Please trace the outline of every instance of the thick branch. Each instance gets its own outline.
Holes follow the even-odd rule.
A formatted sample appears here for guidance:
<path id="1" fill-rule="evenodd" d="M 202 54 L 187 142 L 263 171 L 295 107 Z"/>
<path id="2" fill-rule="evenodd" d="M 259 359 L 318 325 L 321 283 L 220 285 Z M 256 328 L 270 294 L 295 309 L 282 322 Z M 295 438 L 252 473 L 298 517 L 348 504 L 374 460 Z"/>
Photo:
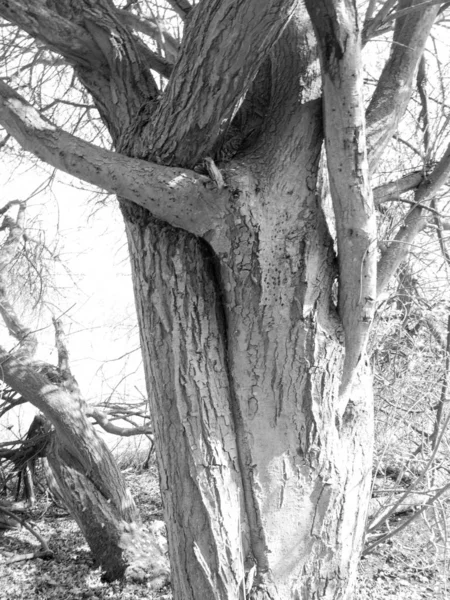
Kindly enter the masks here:
<path id="1" fill-rule="evenodd" d="M 171 76 L 173 69 L 173 64 L 163 57 L 155 52 L 151 51 L 144 43 L 139 40 L 136 43 L 137 47 L 149 69 L 153 70 L 167 79 Z"/>
<path id="2" fill-rule="evenodd" d="M 23 147 L 54 167 L 108 191 L 119 195 L 149 210 L 155 217 L 200 236 L 212 230 L 209 240 L 217 249 L 223 229 L 228 195 L 226 191 L 219 193 L 207 178 L 196 173 L 176 168 L 170 168 L 130 158 L 100 148 L 58 129 L 40 116 L 24 99 L 4 83 L 0 81 L 0 123 Z"/>
<path id="3" fill-rule="evenodd" d="M 398 180 L 382 184 L 374 189 L 374 201 L 377 206 L 385 202 L 396 199 L 402 194 L 417 188 L 424 179 L 424 171 L 416 171 L 406 175 Z"/>
<path id="4" fill-rule="evenodd" d="M 171 65 L 163 58 L 154 53 L 125 26 L 116 15 L 116 10 L 111 0 L 81 0 L 75 4 L 71 2 L 43 3 L 38 0 L 0 0 L 0 15 L 25 31 L 41 43 L 63 56 L 67 62 L 73 66 L 82 83 L 91 94 L 100 113 L 114 139 L 131 123 L 136 113 L 144 103 L 156 98 L 159 92 L 151 74 L 150 67 L 168 77 L 171 71 Z"/>
<path id="5" fill-rule="evenodd" d="M 386 63 L 367 111 L 367 142 L 370 166 L 372 171 L 384 152 L 386 147 L 396 130 L 410 99 L 419 62 L 432 26 L 439 10 L 439 5 L 432 5 L 426 4 L 422 10 L 416 10 L 398 19 L 396 23 L 390 58 Z M 400 11 L 423 3 L 423 0 L 400 0 L 398 7 Z"/>
<path id="6" fill-rule="evenodd" d="M 193 7 L 188 0 L 167 0 L 173 9 L 182 19 L 186 19 Z"/>
<path id="7" fill-rule="evenodd" d="M 102 482 L 116 474 L 108 471 L 116 469 L 114 463 L 106 464 L 104 458 L 103 445 L 81 408 L 79 402 L 63 389 L 51 383 L 45 375 L 39 373 L 35 365 L 15 357 L 0 347 L 0 377 L 4 382 L 41 411 L 51 422 L 55 429 L 58 439 L 66 450 L 73 466 L 88 473 L 91 480 L 95 483 L 106 499 L 111 498 L 115 504 L 120 505 L 122 499 L 119 491 L 109 490 L 102 486 Z"/>
<path id="8" fill-rule="evenodd" d="M 82 65 L 89 67 L 99 67 L 104 61 L 98 46 L 94 42 L 91 36 L 82 28 L 72 21 L 65 19 L 55 12 L 51 10 L 42 2 L 38 0 L 0 0 L 0 16 L 13 24 L 18 26 L 29 34 L 43 43 L 50 49 L 64 55 L 67 60 L 73 64 Z"/>
<path id="9" fill-rule="evenodd" d="M 232 117 L 238 102 L 244 95 L 272 46 L 280 35 L 297 5 L 297 0 L 269 0 L 263 3 L 259 0 L 240 2 L 233 0 L 204 0 L 192 13 L 180 53 L 180 57 L 161 102 L 155 121 L 144 129 L 144 148 L 151 147 L 147 155 L 165 164 L 193 166 L 209 154 L 221 132 Z"/>
<path id="10" fill-rule="evenodd" d="M 370 326 L 374 312 L 376 284 L 376 228 L 374 204 L 369 177 L 364 124 L 363 77 L 361 53 L 361 42 L 356 11 L 352 0 L 307 0 L 306 4 L 314 26 L 319 46 L 322 71 L 325 136 L 330 187 L 336 221 L 339 268 L 339 311 L 343 324 L 345 339 L 345 360 L 341 386 L 342 407 L 350 400 L 351 387 L 358 363 L 364 355 Z"/>
<path id="11" fill-rule="evenodd" d="M 428 224 L 428 214 L 419 205 L 411 210 L 405 219 L 405 223 L 400 229 L 392 242 L 381 256 L 378 266 L 377 296 L 380 296 L 386 288 L 389 280 L 409 253 L 410 247 L 418 233 Z M 450 144 L 444 155 L 439 162 L 434 170 L 424 182 L 419 187 L 415 195 L 415 202 L 418 204 L 424 204 L 431 201 L 448 179 L 450 174 Z"/>

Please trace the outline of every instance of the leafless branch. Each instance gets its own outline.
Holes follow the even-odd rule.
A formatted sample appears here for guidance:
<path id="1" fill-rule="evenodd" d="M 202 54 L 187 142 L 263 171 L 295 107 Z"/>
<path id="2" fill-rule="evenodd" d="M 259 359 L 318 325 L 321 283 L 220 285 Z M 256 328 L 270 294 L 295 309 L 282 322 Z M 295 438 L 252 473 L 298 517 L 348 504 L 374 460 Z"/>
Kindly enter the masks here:
<path id="1" fill-rule="evenodd" d="M 135 426 L 131 428 L 117 426 L 111 422 L 110 416 L 106 413 L 96 408 L 94 408 L 87 411 L 87 416 L 93 418 L 97 424 L 101 426 L 106 432 L 116 435 L 128 437 L 138 435 L 151 435 L 153 431 L 151 426 Z"/>
<path id="2" fill-rule="evenodd" d="M 416 236 L 427 224 L 428 220 L 423 213 L 423 209 L 418 205 L 430 203 L 440 189 L 446 182 L 450 173 L 450 144 L 446 151 L 438 163 L 435 168 L 421 184 L 416 191 L 415 196 L 415 205 L 406 217 L 404 223 L 387 249 L 383 252 L 378 265 L 378 274 L 377 295 L 379 296 L 384 290 L 387 285 L 390 278 L 395 272 L 406 256 L 409 251 L 410 244 L 412 243 Z"/>
<path id="3" fill-rule="evenodd" d="M 53 554 L 49 547 L 47 541 L 39 533 L 39 532 L 32 527 L 23 519 L 14 514 L 13 512 L 0 505 L 0 512 L 3 513 L 13 520 L 19 525 L 23 527 L 29 531 L 39 542 L 41 546 L 42 550 L 46 556 L 52 556 Z"/>
<path id="4" fill-rule="evenodd" d="M 22 146 L 53 166 L 108 191 L 119 195 L 148 209 L 154 216 L 198 235 L 202 235 L 211 230 L 220 245 L 222 240 L 226 204 L 229 200 L 226 190 L 220 193 L 214 188 L 208 187 L 209 179 L 194 172 L 131 158 L 99 148 L 59 129 L 45 120 L 18 94 L 3 82 L 0 82 L 0 122 L 19 142 Z M 223 240 L 227 247 L 229 241 Z M 215 240 L 209 241 L 214 246 Z"/>
<path id="5" fill-rule="evenodd" d="M 116 14 L 122 21 L 122 22 L 135 30 L 147 35 L 153 39 L 157 39 L 162 46 L 170 61 L 175 61 L 179 50 L 178 41 L 172 36 L 163 23 L 154 17 L 144 17 L 135 14 L 127 10 L 123 10 L 117 9 Z"/>
<path id="6" fill-rule="evenodd" d="M 186 19 L 193 7 L 187 0 L 167 0 L 177 14 L 184 20 Z"/>
<path id="7" fill-rule="evenodd" d="M 22 322 L 8 297 L 8 284 L 6 278 L 7 273 L 15 257 L 19 251 L 20 244 L 23 237 L 23 227 L 26 204 L 24 202 L 12 201 L 2 208 L 3 213 L 13 206 L 18 205 L 19 209 L 15 219 L 6 214 L 3 218 L 2 229 L 8 229 L 9 231 L 7 238 L 0 250 L 0 314 L 10 334 L 18 340 L 19 344 L 19 350 L 21 354 L 30 357 L 34 355 L 37 345 L 37 339 L 35 334 L 27 327 Z"/>
<path id="8" fill-rule="evenodd" d="M 374 189 L 374 199 L 376 206 L 384 202 L 398 198 L 402 194 L 417 188 L 424 179 L 424 172 L 421 170 L 408 174 L 397 180 L 382 184 Z"/>
<path id="9" fill-rule="evenodd" d="M 391 138 L 396 132 L 398 124 L 403 116 L 411 96 L 414 80 L 418 65 L 424 50 L 426 41 L 439 9 L 439 5 L 434 5 L 427 3 L 421 3 L 421 8 L 396 21 L 392 50 L 389 58 L 384 67 L 366 113 L 367 129 L 367 141 L 370 166 L 373 171 Z M 383 15 L 394 6 L 393 0 L 383 4 Z M 411 5 L 411 0 L 400 0 L 399 5 L 400 9 L 407 8 Z"/>

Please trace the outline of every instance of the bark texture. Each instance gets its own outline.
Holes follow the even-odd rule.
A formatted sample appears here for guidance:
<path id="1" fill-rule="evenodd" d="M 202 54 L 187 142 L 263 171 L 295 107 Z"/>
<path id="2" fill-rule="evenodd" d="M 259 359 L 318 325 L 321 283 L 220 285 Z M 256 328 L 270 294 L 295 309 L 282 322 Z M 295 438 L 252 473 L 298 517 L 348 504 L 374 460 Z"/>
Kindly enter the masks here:
<path id="1" fill-rule="evenodd" d="M 109 168 L 81 166 L 76 173 L 105 187 L 111 174 L 125 220 L 168 532 L 174 599 L 338 600 L 351 598 L 363 537 L 370 490 L 373 427 L 371 378 L 365 351 L 376 295 L 376 239 L 374 206 L 370 175 L 407 106 L 415 72 L 438 7 L 428 5 L 397 20 L 391 55 L 365 115 L 362 92 L 361 26 L 351 0 L 292 1 L 204 0 L 193 7 L 183 0 L 169 2 L 186 23 L 185 38 L 161 99 L 131 30 L 133 19 L 120 23 L 110 0 L 71 2 L 0 2 L 0 14 L 59 52 L 70 64 L 96 103 L 120 157 L 108 153 Z M 28 131 L 6 91 L 0 104 L 0 120 L 34 152 L 45 152 L 46 160 L 63 162 L 57 151 L 65 137 L 52 132 L 46 141 L 31 125 Z M 338 239 L 331 238 L 322 206 L 326 203 L 318 173 L 327 169 Z M 91 61 L 78 43 L 60 39 L 60 26 L 81 29 L 86 45 L 94 50 Z M 38 9 L 57 13 L 58 25 L 45 31 L 28 16 L 36 13 Z M 399 243 L 382 254 L 383 278 L 393 274 Z M 72 139 L 66 170 L 72 173 L 81 163 Z M 191 173 L 206 163 L 212 180 Z M 446 156 L 434 174 L 438 186 L 446 167 Z M 401 9 L 415 6 L 415 0 L 401 1 Z M 92 150 L 92 162 L 104 155 Z"/>
<path id="2" fill-rule="evenodd" d="M 98 436 L 86 416 L 78 397 L 63 388 L 52 383 L 45 374 L 38 372 L 35 365 L 2 351 L 0 358 L 3 381 L 42 412 L 54 426 L 55 434 L 47 456 L 60 496 L 80 527 L 92 551 L 97 564 L 103 568 L 105 580 L 122 578 L 127 570 L 131 577 L 137 571 L 146 569 L 148 577 L 158 586 L 167 580 L 168 570 L 164 556 L 151 537 L 143 531 L 138 511 L 122 476 L 108 448 Z"/>

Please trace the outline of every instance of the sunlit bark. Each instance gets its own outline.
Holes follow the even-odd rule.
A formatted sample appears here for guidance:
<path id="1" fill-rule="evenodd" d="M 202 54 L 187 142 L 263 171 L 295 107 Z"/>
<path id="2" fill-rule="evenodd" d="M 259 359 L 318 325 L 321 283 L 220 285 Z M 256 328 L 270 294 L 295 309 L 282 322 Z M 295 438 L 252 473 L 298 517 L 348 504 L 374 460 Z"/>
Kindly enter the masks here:
<path id="1" fill-rule="evenodd" d="M 369 174 L 403 114 L 411 92 L 388 73 L 393 60 L 408 82 L 413 75 L 437 9 L 433 6 L 399 19 L 395 35 L 406 44 L 396 44 L 365 116 L 362 97 L 361 28 L 352 1 L 324 0 L 305 4 L 293 1 L 256 2 L 205 0 L 194 7 L 181 0 L 169 2 L 188 23 L 180 54 L 161 100 L 127 29 L 114 25 L 114 8 L 110 0 L 101 0 L 96 8 L 99 27 L 92 27 L 92 0 L 84 0 L 75 16 L 68 2 L 59 4 L 58 15 L 77 24 L 100 42 L 101 66 L 75 59 L 75 71 L 93 97 L 116 146 L 125 157 L 109 157 L 112 167 L 130 166 L 131 178 L 120 172 L 119 200 L 126 226 L 169 539 L 174 597 L 178 600 L 253 598 L 263 600 L 350 598 L 362 544 L 369 496 L 373 431 L 371 376 L 364 351 L 376 297 L 376 238 L 374 204 Z M 220 165 L 226 188 L 219 190 L 211 180 L 185 172 L 184 189 L 169 188 L 176 169 L 198 166 L 237 123 L 242 135 L 233 155 Z M 318 174 L 324 138 L 337 232 L 337 258 L 324 215 Z M 30 29 L 19 13 L 11 14 L 0 1 L 0 13 L 45 43 L 41 28 Z M 88 180 L 88 165 L 66 160 L 66 170 Z M 120 61 L 113 50 L 111 30 L 123 49 Z M 386 259 L 382 277 L 390 278 L 396 265 Z M 61 44 L 60 53 L 74 61 L 72 50 Z M 391 90 L 394 94 L 393 108 L 385 102 Z M 117 90 L 114 101 L 110 92 L 101 94 L 108 86 Z M 58 35 L 52 33 L 51 47 L 58 47 Z M 92 147 L 92 162 L 96 161 L 102 155 Z M 63 135 L 55 145 L 63 150 Z M 333 288 L 338 282 L 338 302 Z"/>

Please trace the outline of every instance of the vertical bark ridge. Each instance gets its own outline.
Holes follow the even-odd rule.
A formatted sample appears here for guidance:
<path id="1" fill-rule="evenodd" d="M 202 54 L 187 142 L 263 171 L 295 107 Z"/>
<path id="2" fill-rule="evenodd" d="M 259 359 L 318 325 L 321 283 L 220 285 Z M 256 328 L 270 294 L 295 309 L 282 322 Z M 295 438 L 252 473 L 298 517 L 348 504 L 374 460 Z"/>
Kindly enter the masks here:
<path id="1" fill-rule="evenodd" d="M 215 284 L 213 257 L 206 247 L 193 237 L 153 220 L 147 212 L 123 203 L 133 267 L 141 276 L 135 282 L 138 313 L 145 327 L 141 337 L 153 414 L 157 416 L 155 424 L 162 493 L 167 518 L 171 523 L 169 534 L 173 568 L 174 588 L 179 598 L 196 600 L 201 590 L 202 597 L 233 600 L 238 597 L 244 577 L 241 537 L 241 501 L 239 468 L 229 396 L 219 299 Z"/>

